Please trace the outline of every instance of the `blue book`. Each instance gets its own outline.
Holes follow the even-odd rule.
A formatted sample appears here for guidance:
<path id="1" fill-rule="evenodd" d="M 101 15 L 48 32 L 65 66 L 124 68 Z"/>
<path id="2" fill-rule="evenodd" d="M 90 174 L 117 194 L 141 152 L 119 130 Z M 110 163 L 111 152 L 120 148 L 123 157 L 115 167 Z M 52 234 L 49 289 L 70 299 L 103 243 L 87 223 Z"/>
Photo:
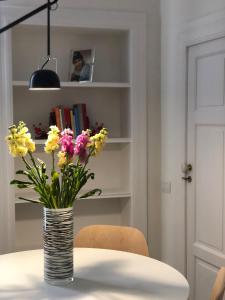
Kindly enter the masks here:
<path id="1" fill-rule="evenodd" d="M 73 108 L 74 120 L 76 131 L 76 136 L 80 134 L 81 133 L 80 122 L 79 114 L 78 105 L 74 105 Z"/>

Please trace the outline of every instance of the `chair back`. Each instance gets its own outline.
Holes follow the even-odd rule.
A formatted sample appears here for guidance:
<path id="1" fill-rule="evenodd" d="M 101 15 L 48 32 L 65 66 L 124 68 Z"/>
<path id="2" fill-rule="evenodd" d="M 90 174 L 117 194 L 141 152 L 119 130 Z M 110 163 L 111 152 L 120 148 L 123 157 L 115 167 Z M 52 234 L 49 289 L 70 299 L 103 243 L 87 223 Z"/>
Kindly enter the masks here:
<path id="1" fill-rule="evenodd" d="M 91 225 L 85 227 L 80 230 L 76 236 L 74 241 L 75 247 L 96 248 L 117 250 L 139 254 L 145 256 L 149 256 L 148 246 L 144 236 L 142 232 L 135 228 L 131 227 L 122 226 L 102 225 Z"/>
<path id="2" fill-rule="evenodd" d="M 223 267 L 218 271 L 217 276 L 212 289 L 211 294 L 210 300 L 222 300 L 224 295 L 225 287 L 225 267 Z"/>

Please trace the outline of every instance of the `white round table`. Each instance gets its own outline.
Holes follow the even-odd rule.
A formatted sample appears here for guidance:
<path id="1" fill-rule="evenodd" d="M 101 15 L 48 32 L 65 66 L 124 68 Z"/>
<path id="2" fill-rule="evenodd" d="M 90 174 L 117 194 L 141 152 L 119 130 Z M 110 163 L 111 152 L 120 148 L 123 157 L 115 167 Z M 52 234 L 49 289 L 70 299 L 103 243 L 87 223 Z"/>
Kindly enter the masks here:
<path id="1" fill-rule="evenodd" d="M 45 300 L 62 299 L 71 300 L 75 299 L 90 300 L 160 300 L 164 299 L 185 300 L 188 298 L 189 288 L 187 281 L 180 273 L 171 267 L 159 261 L 139 255 L 118 251 L 98 249 L 78 248 L 74 248 L 74 281 L 65 287 L 51 286 L 44 282 L 43 277 L 43 250 L 36 250 L 12 253 L 0 256 L 0 299 L 9 300 Z"/>

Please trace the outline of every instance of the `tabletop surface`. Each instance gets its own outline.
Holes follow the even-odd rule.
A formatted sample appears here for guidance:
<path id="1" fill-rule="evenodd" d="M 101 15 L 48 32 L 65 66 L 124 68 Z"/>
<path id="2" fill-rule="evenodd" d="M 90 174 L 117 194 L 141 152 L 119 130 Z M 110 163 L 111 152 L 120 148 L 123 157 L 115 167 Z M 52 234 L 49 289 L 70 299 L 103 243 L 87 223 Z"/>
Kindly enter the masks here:
<path id="1" fill-rule="evenodd" d="M 159 261 L 143 256 L 135 254 L 118 251 L 100 249 L 82 248 L 74 248 L 74 282 L 64 287 L 58 287 L 49 285 L 43 281 L 43 250 L 36 250 L 12 253 L 0 256 L 0 299 L 9 300 L 33 300 L 64 299 L 71 300 L 75 299 L 90 300 L 148 300 L 160 300 L 164 299 L 185 300 L 188 298 L 189 288 L 187 281 L 180 273 L 171 267 Z"/>

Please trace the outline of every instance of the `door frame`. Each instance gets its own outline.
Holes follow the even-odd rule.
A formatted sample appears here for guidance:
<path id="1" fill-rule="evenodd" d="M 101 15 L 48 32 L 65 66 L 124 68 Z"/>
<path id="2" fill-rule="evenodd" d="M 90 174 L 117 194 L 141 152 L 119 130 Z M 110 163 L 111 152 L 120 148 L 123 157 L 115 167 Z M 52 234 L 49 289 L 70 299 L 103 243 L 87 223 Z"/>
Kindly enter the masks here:
<path id="1" fill-rule="evenodd" d="M 186 276 L 187 274 L 187 242 L 186 238 L 187 228 L 186 188 L 184 182 L 180 179 L 183 175 L 181 171 L 181 163 L 186 162 L 187 156 L 187 86 L 188 60 L 188 51 L 189 47 L 205 42 L 225 37 L 225 11 L 213 14 L 181 25 L 179 30 L 176 35 L 176 67 L 173 65 L 176 84 L 172 88 L 173 95 L 175 95 L 173 102 L 169 99 L 162 100 L 162 104 L 165 105 L 167 111 L 166 113 L 171 121 L 171 127 L 168 139 L 174 136 L 170 150 L 167 159 L 172 161 L 170 172 L 170 176 L 172 185 L 172 190 L 173 194 L 171 195 L 176 206 L 176 210 L 171 209 L 172 213 L 170 217 L 176 225 L 176 230 L 173 231 L 173 236 L 167 237 L 173 241 L 173 250 L 168 253 L 166 260 Z M 174 153 L 176 153 L 176 159 L 174 159 Z M 174 118 L 174 115 L 179 116 L 178 118 Z"/>

